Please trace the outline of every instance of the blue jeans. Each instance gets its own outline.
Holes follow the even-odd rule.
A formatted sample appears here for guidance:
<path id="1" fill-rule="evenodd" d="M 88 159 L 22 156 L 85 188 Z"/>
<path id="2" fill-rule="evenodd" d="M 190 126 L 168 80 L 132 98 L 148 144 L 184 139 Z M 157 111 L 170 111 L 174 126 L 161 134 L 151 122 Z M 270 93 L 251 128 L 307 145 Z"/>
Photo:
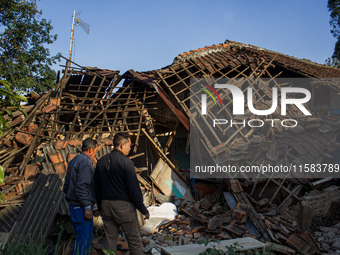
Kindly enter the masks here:
<path id="1" fill-rule="evenodd" d="M 85 214 L 85 210 L 84 207 L 72 204 L 70 206 L 70 215 L 75 234 L 75 244 L 72 251 L 72 255 L 82 255 L 89 254 L 90 249 L 91 247 L 93 231 L 93 220 L 87 220 L 84 218 Z"/>

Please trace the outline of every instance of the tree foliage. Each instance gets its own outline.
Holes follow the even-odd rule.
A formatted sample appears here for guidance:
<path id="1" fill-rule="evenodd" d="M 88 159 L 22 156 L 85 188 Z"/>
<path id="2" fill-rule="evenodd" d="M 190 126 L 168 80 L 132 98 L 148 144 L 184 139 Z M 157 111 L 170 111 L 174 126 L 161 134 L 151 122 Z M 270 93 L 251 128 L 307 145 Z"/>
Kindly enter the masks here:
<path id="1" fill-rule="evenodd" d="M 331 13 L 330 14 L 330 18 L 331 32 L 333 36 L 337 39 L 332 57 L 326 60 L 326 63 L 329 65 L 338 66 L 339 68 L 340 64 L 340 0 L 328 0 L 328 9 Z"/>
<path id="2" fill-rule="evenodd" d="M 15 89 L 23 91 L 24 90 L 32 89 L 39 92 L 49 89 L 54 85 L 56 77 L 55 71 L 51 69 L 52 64 L 55 63 L 59 56 L 50 56 L 50 52 L 46 45 L 51 44 L 56 40 L 57 36 L 50 33 L 52 29 L 51 21 L 42 18 L 42 12 L 37 9 L 36 0 L 1 0 L 0 7 L 0 79 L 9 81 Z"/>
<path id="3" fill-rule="evenodd" d="M 0 80 L 0 136 L 1 138 L 6 130 L 7 132 L 8 126 L 7 119 L 3 116 L 7 115 L 10 119 L 12 117 L 12 113 L 17 110 L 21 111 L 24 115 L 28 115 L 27 114 L 23 109 L 20 104 L 23 101 L 27 102 L 27 98 L 19 93 L 20 92 L 13 91 L 9 82 L 7 81 Z"/>
<path id="4" fill-rule="evenodd" d="M 12 110 L 17 110 L 21 111 L 24 115 L 28 115 L 27 114 L 23 109 L 20 104 L 23 101 L 27 102 L 27 98 L 19 93 L 20 92 L 13 91 L 9 82 L 8 81 L 0 80 L 0 137 L 2 137 L 5 131 L 7 131 L 9 127 L 8 124 L 7 120 L 5 117 L 6 114 L 10 119 L 13 116 L 12 112 L 14 111 Z M 2 166 L 0 164 L 0 184 L 4 182 L 4 170 Z M 0 202 L 5 199 L 2 193 L 0 191 Z"/>

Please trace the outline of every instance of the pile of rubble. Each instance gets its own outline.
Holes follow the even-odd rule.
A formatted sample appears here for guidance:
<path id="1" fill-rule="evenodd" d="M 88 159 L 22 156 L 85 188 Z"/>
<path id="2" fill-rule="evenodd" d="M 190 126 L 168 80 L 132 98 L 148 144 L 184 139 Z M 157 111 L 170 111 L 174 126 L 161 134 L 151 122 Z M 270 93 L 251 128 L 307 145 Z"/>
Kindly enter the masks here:
<path id="1" fill-rule="evenodd" d="M 339 250 L 336 243 L 338 230 L 336 228 L 339 224 L 333 228 L 329 228 L 317 226 L 318 231 L 313 231 L 313 220 L 323 213 L 323 215 L 327 215 L 337 207 L 339 199 L 340 191 L 339 186 L 325 186 L 322 191 L 313 190 L 314 192 L 306 193 L 301 197 L 301 202 L 292 204 L 286 208 L 286 213 L 282 214 L 278 213 L 278 205 L 273 204 L 269 204 L 267 198 L 260 200 L 255 204 L 251 202 L 247 204 L 235 201 L 241 193 L 245 193 L 250 198 L 249 194 L 242 190 L 236 192 L 231 189 L 236 187 L 231 185 L 229 192 L 227 187 L 215 190 L 213 193 L 204 195 L 203 198 L 192 202 L 186 202 L 177 200 L 178 207 L 177 208 L 178 214 L 175 219 L 171 220 L 161 221 L 155 221 L 154 227 L 150 232 L 150 227 L 148 226 L 149 235 L 144 236 L 145 251 L 151 251 L 153 247 L 160 251 L 163 247 L 192 244 L 196 244 L 208 237 L 210 241 L 219 240 L 235 240 L 239 238 L 251 237 L 261 241 L 277 253 L 284 254 L 293 254 L 297 253 L 308 254 L 318 254 L 321 252 L 335 252 Z M 314 213 L 309 211 L 306 216 L 306 208 L 308 207 L 315 211 Z M 331 230 L 331 232 L 322 235 L 322 231 Z M 310 218 L 309 227 L 304 226 L 309 220 L 305 218 Z M 329 245 L 323 243 L 322 240 L 329 240 Z M 328 194 L 331 198 L 327 200 L 324 193 Z M 331 223 L 335 220 L 340 218 L 332 218 Z M 317 197 L 314 193 L 320 193 Z"/>
<path id="2" fill-rule="evenodd" d="M 178 246 L 195 245 L 201 240 L 241 240 L 244 245 L 258 241 L 254 247 L 272 246 L 276 253 L 291 254 L 317 254 L 321 252 L 334 252 L 338 249 L 337 226 L 327 233 L 314 227 L 316 218 L 327 214 L 339 202 L 339 187 L 335 179 L 312 176 L 283 176 L 263 175 L 259 178 L 244 174 L 243 178 L 199 179 L 190 178 L 188 166 L 190 162 L 189 150 L 192 145 L 199 150 L 200 154 L 214 159 L 218 164 L 253 165 L 294 162 L 334 164 L 338 158 L 338 135 L 340 128 L 340 118 L 330 113 L 340 102 L 336 96 L 340 89 L 340 85 L 333 82 L 311 83 L 306 85 L 314 95 L 309 110 L 318 111 L 312 117 L 300 118 L 301 112 L 297 107 L 290 107 L 286 117 L 299 120 L 299 126 L 289 129 L 270 125 L 258 128 L 238 124 L 231 127 L 204 130 L 205 122 L 199 124 L 200 112 L 190 112 L 190 99 L 201 99 L 190 93 L 190 80 L 196 77 L 203 77 L 205 83 L 226 78 L 245 77 L 247 82 L 240 85 L 242 91 L 249 87 L 249 80 L 254 78 L 325 77 L 340 77 L 338 69 L 315 64 L 252 46 L 229 41 L 224 44 L 203 48 L 177 56 L 173 64 L 162 69 L 146 72 L 129 71 L 122 75 L 117 71 L 80 67 L 65 70 L 64 75 L 52 90 L 40 96 L 32 93 L 24 109 L 28 114 L 27 118 L 20 112 L 14 112 L 12 118 L 5 116 L 10 122 L 11 129 L 2 137 L 0 145 L 0 163 L 5 171 L 5 179 L 0 188 L 6 199 L 0 203 L 0 243 L 13 243 L 31 234 L 36 243 L 47 236 L 56 214 L 68 214 L 68 209 L 60 189 L 69 162 L 78 152 L 83 138 L 92 137 L 99 141 L 98 159 L 112 150 L 112 138 L 118 131 L 127 133 L 132 136 L 133 146 L 131 153 L 145 200 L 148 205 L 158 205 L 174 199 L 178 214 L 174 219 L 156 220 L 154 225 L 150 223 L 144 241 L 147 253 L 154 248 Z M 253 83 L 255 109 L 265 109 L 273 97 L 270 85 Z M 232 103 L 221 107 L 211 102 L 207 105 L 209 112 L 228 116 L 232 111 Z M 222 99 L 232 102 L 232 94 L 219 90 Z M 202 140 L 190 127 L 190 118 L 195 123 Z M 332 227 L 339 220 L 336 214 L 332 219 Z M 279 114 L 275 112 L 269 117 L 276 119 Z M 200 156 L 190 160 L 205 161 Z M 323 240 L 329 240 L 328 245 L 319 243 Z M 281 86 L 294 87 L 290 82 Z M 324 100 L 317 100 L 318 92 Z M 255 116 L 244 116 L 247 120 Z M 331 176 L 336 176 L 337 172 L 333 171 Z M 213 190 L 207 191 L 208 185 Z"/>
<path id="3" fill-rule="evenodd" d="M 331 227 L 320 227 L 320 231 L 314 232 L 316 239 L 320 246 L 320 251 L 323 253 L 340 253 L 340 223 L 337 224 Z"/>

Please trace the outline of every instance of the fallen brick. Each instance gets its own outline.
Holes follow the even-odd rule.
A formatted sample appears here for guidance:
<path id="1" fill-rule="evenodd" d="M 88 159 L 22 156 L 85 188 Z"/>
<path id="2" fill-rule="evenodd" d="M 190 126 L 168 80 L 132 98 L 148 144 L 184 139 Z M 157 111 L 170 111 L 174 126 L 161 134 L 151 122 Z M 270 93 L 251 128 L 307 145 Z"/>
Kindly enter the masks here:
<path id="1" fill-rule="evenodd" d="M 229 182 L 231 191 L 235 193 L 239 193 L 243 192 L 243 189 L 238 180 L 230 180 Z"/>
<path id="2" fill-rule="evenodd" d="M 35 178 L 38 173 L 38 168 L 36 164 L 29 164 L 27 165 L 26 166 L 24 172 L 24 174 L 23 174 L 26 179 L 31 178 Z"/>
<path id="3" fill-rule="evenodd" d="M 59 140 L 59 139 L 55 142 L 54 147 L 56 150 L 60 150 L 66 148 L 66 147 L 68 143 L 68 141 L 66 140 Z"/>
<path id="4" fill-rule="evenodd" d="M 229 224 L 229 225 L 222 227 L 229 232 L 230 232 L 238 236 L 242 236 L 244 233 L 244 231 L 240 229 L 234 224 Z"/>
<path id="5" fill-rule="evenodd" d="M 63 162 L 61 162 L 59 163 L 53 164 L 53 167 L 56 172 L 59 173 L 63 174 L 66 173 L 66 170 Z"/>
<path id="6" fill-rule="evenodd" d="M 225 239 L 231 239 L 231 237 L 228 233 L 227 231 L 222 231 L 221 233 L 217 235 L 218 238 Z"/>
<path id="7" fill-rule="evenodd" d="M 77 138 L 76 138 L 74 139 L 73 139 L 69 141 L 68 140 L 68 144 L 74 147 L 77 147 L 81 145 L 82 144 L 82 140 Z"/>
<path id="8" fill-rule="evenodd" d="M 53 98 L 51 97 L 49 101 L 49 104 L 56 106 L 60 106 L 60 98 Z"/>
<path id="9" fill-rule="evenodd" d="M 221 228 L 222 227 L 222 223 L 223 223 L 220 217 L 215 217 L 211 219 L 210 219 L 208 223 L 208 230 L 213 231 Z"/>
<path id="10" fill-rule="evenodd" d="M 177 231 L 177 228 L 175 227 L 169 227 L 169 233 L 173 233 Z"/>
<path id="11" fill-rule="evenodd" d="M 38 130 L 38 125 L 33 123 L 30 123 L 28 127 L 28 132 L 31 133 L 36 133 Z"/>
<path id="12" fill-rule="evenodd" d="M 286 240 L 286 244 L 290 247 L 299 252 L 303 254 L 318 254 L 309 243 L 307 243 L 304 239 L 299 236 L 295 234 L 293 234 L 289 236 L 290 237 Z"/>
<path id="13" fill-rule="evenodd" d="M 194 207 L 189 207 L 191 208 L 183 208 L 182 211 L 183 213 L 190 217 L 195 217 L 200 211 Z"/>
<path id="14" fill-rule="evenodd" d="M 57 153 L 49 153 L 48 156 L 49 160 L 54 164 L 60 163 L 61 162 L 59 158 Z"/>
<path id="15" fill-rule="evenodd" d="M 29 145 L 31 144 L 33 140 L 33 136 L 31 135 L 20 132 L 18 132 L 15 136 L 16 141 L 17 141 L 22 144 L 25 145 Z"/>
<path id="16" fill-rule="evenodd" d="M 311 245 L 317 249 L 316 252 L 318 252 L 319 246 L 315 239 L 313 237 L 308 231 L 304 231 L 301 235 L 302 238 Z"/>
<path id="17" fill-rule="evenodd" d="M 232 220 L 231 214 L 229 215 L 225 215 L 221 216 L 222 218 L 223 224 L 229 224 Z"/>
<path id="18" fill-rule="evenodd" d="M 55 105 L 48 105 L 42 109 L 43 112 L 48 113 L 57 108 L 56 107 Z"/>
<path id="19" fill-rule="evenodd" d="M 249 205 L 245 203 L 242 203 L 238 202 L 237 204 L 237 208 L 238 208 L 243 211 L 248 212 L 249 212 Z"/>
<path id="20" fill-rule="evenodd" d="M 184 229 L 182 229 L 178 230 L 178 231 L 174 233 L 174 235 L 179 236 L 181 236 L 188 233 L 188 231 Z"/>
<path id="21" fill-rule="evenodd" d="M 237 221 L 242 224 L 246 222 L 247 220 L 247 213 L 245 211 L 237 209 L 238 210 L 234 210 L 234 216 Z"/>
<path id="22" fill-rule="evenodd" d="M 200 226 L 198 227 L 197 227 L 190 231 L 190 234 L 194 234 L 198 232 L 204 231 L 206 228 L 205 226 Z"/>
<path id="23" fill-rule="evenodd" d="M 111 139 L 106 139 L 108 138 L 104 139 L 99 140 L 103 143 L 108 146 L 113 145 L 113 140 Z"/>

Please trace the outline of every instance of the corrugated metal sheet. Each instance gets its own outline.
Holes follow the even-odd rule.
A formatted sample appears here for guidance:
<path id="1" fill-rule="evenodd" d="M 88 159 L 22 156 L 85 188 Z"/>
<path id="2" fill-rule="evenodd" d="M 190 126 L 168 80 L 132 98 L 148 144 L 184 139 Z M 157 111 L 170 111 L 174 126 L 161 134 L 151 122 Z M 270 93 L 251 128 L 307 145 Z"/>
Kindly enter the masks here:
<path id="1" fill-rule="evenodd" d="M 45 172 L 40 174 L 36 182 L 14 224 L 10 235 L 8 241 L 9 244 L 14 244 L 20 240 L 24 240 L 31 236 L 36 244 L 42 239 L 45 239 L 49 231 L 58 210 L 62 198 L 61 187 L 62 182 L 60 178 L 57 174 L 47 174 Z"/>
<path id="2" fill-rule="evenodd" d="M 22 207 L 22 205 L 18 204 L 20 205 L 11 205 L 1 210 L 0 211 L 0 244 L 5 244 L 9 238 L 10 232 L 15 221 Z"/>
<path id="3" fill-rule="evenodd" d="M 5 208 L 0 211 L 0 232 L 10 232 L 10 230 L 11 230 L 16 218 L 18 215 L 22 207 L 22 205 L 11 205 Z"/>

